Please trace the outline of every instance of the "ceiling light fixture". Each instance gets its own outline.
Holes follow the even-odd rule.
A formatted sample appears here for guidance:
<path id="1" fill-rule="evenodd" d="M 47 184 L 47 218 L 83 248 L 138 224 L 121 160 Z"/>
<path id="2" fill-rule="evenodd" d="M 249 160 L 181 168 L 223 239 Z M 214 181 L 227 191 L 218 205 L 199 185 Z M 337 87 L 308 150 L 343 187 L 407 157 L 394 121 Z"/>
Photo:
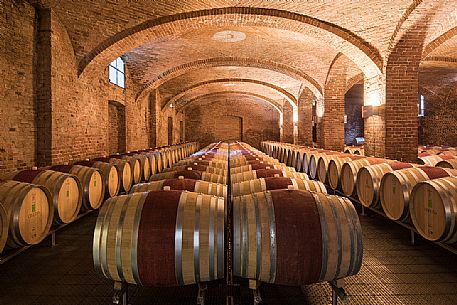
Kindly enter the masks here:
<path id="1" fill-rule="evenodd" d="M 225 31 L 216 32 L 213 36 L 212 39 L 218 41 L 226 42 L 230 42 L 232 43 L 242 41 L 246 39 L 246 34 L 242 32 L 238 31 L 227 30 Z"/>

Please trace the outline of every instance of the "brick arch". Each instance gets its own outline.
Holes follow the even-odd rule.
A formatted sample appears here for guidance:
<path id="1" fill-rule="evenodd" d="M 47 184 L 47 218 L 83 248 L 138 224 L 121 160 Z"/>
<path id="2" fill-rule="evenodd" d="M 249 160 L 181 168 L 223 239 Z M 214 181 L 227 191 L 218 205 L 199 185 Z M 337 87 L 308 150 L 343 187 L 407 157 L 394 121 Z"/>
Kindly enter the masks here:
<path id="1" fill-rule="evenodd" d="M 233 91 L 231 92 L 214 92 L 206 94 L 200 95 L 196 97 L 189 100 L 186 100 L 182 102 L 177 104 L 176 109 L 178 111 L 185 108 L 191 104 L 192 103 L 196 102 L 200 99 L 210 97 L 221 95 L 231 95 L 246 96 L 255 97 L 269 104 L 276 110 L 277 110 L 280 115 L 282 115 L 281 105 L 280 105 L 275 101 L 269 98 L 262 95 L 250 92 L 242 91 Z"/>
<path id="2" fill-rule="evenodd" d="M 261 25 L 309 34 L 303 28 L 303 24 L 312 27 L 314 36 L 345 54 L 359 64 L 367 76 L 374 76 L 379 74 L 383 65 L 383 60 L 378 50 L 372 45 L 353 32 L 331 23 L 304 15 L 283 10 L 252 7 L 226 7 L 187 12 L 153 19 L 118 33 L 101 43 L 80 60 L 77 71 L 80 76 L 88 70 L 94 72 L 118 56 L 141 45 L 145 42 L 157 38 L 175 34 L 181 30 L 206 26 L 210 24 L 222 25 L 223 23 L 234 25 L 246 24 L 251 25 Z"/>
<path id="3" fill-rule="evenodd" d="M 413 13 L 416 9 L 423 1 L 424 0 L 414 0 L 412 3 L 404 13 L 398 22 L 396 27 L 390 39 L 389 44 L 389 51 L 391 51 L 400 38 L 402 36 L 400 36 L 404 27 L 404 24 Z"/>
<path id="4" fill-rule="evenodd" d="M 427 58 L 427 57 L 430 53 L 441 45 L 448 40 L 452 38 L 457 35 L 457 27 L 454 27 L 443 34 L 429 43 L 424 49 L 423 53 L 422 54 L 422 59 L 425 60 L 431 60 L 431 58 Z M 435 60 L 441 61 L 447 61 L 446 59 L 440 60 L 439 60 L 440 58 L 435 56 Z"/>
<path id="5" fill-rule="evenodd" d="M 250 83 L 259 85 L 270 88 L 276 91 L 281 95 L 294 107 L 297 105 L 297 101 L 295 97 L 284 89 L 269 83 L 256 80 L 252 79 L 232 78 L 228 78 L 224 79 L 216 79 L 202 82 L 194 84 L 182 90 L 176 95 L 169 99 L 166 103 L 161 106 L 164 108 L 168 105 L 183 97 L 186 93 L 194 89 L 204 86 L 212 84 L 221 83 Z"/>
<path id="6" fill-rule="evenodd" d="M 345 93 L 351 89 L 354 85 L 359 84 L 364 82 L 364 77 L 363 73 L 361 73 L 354 76 L 348 80 L 347 79 Z"/>
<path id="7" fill-rule="evenodd" d="M 280 63 L 274 61 L 245 57 L 219 57 L 215 58 L 211 58 L 202 60 L 198 60 L 174 67 L 158 75 L 147 84 L 144 85 L 139 91 L 137 98 L 138 100 L 151 90 L 159 86 L 169 80 L 193 70 L 211 67 L 229 66 L 250 67 L 263 68 L 284 74 L 304 82 L 308 85 L 308 86 L 316 96 L 322 96 L 323 93 L 321 85 L 313 78 L 299 69 Z"/>

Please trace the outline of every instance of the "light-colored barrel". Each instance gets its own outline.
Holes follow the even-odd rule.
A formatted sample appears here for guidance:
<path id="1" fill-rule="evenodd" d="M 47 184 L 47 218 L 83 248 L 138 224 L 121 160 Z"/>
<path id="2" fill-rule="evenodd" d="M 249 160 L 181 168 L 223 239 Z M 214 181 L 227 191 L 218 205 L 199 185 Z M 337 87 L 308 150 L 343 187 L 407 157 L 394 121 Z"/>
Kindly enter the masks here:
<path id="1" fill-rule="evenodd" d="M 431 156 L 427 156 L 419 157 L 418 161 L 420 161 L 418 162 L 427 166 L 435 166 L 440 162 L 442 161 L 456 159 L 454 156 L 438 155 L 429 155 Z"/>
<path id="2" fill-rule="evenodd" d="M 83 196 L 82 186 L 79 180 L 76 176 L 51 170 L 31 170 L 27 171 L 22 171 L 14 175 L 13 180 L 41 185 L 47 188 L 50 192 L 54 208 L 54 223 L 58 224 L 69 223 L 75 220 L 81 208 Z"/>
<path id="3" fill-rule="evenodd" d="M 444 160 L 443 160 L 437 163 L 435 166 L 445 168 L 457 169 L 457 158 L 452 158 L 454 159 Z"/>
<path id="4" fill-rule="evenodd" d="M 75 162 L 74 165 L 80 165 L 84 166 L 91 167 L 98 169 L 101 175 L 104 188 L 104 193 L 105 191 L 104 197 L 107 198 L 116 196 L 119 192 L 120 188 L 120 180 L 117 168 L 114 165 L 107 162 L 97 161 L 92 161 L 88 159 L 87 160 Z"/>
<path id="5" fill-rule="evenodd" d="M 232 185 L 232 193 L 231 193 L 233 197 L 271 190 L 280 189 L 287 189 L 302 190 L 327 193 L 326 189 L 324 184 L 320 182 L 312 180 L 307 180 L 291 178 L 283 177 L 271 177 L 269 178 L 262 178 L 239 182 Z"/>
<path id="6" fill-rule="evenodd" d="M 95 161 L 92 166 L 99 169 L 102 175 L 102 178 L 104 182 L 105 188 L 105 197 L 112 197 L 116 196 L 119 192 L 120 188 L 120 179 L 117 168 L 113 165 L 105 162 Z"/>
<path id="7" fill-rule="evenodd" d="M 7 236 L 6 246 L 9 248 L 16 248 L 39 243 L 46 237 L 53 222 L 54 208 L 49 190 L 42 186 L 14 181 L 2 181 L 0 184 L 0 201 L 7 218 L 0 216 L 1 220 L 0 253 L 5 245 L 5 233 Z"/>
<path id="8" fill-rule="evenodd" d="M 386 159 L 374 158 L 364 158 L 359 160 L 349 161 L 345 162 L 342 167 L 341 172 L 341 186 L 343 193 L 347 196 L 351 196 L 356 194 L 356 183 L 358 171 L 363 167 L 369 165 L 384 163 L 388 163 L 390 161 Z"/>
<path id="9" fill-rule="evenodd" d="M 76 176 L 80 181 L 82 185 L 83 191 L 83 208 L 86 210 L 93 210 L 99 208 L 103 202 L 105 190 L 105 186 L 103 182 L 102 175 L 98 169 L 84 166 L 77 165 L 73 165 L 70 173 Z"/>
<path id="10" fill-rule="evenodd" d="M 121 184 L 119 185 L 121 186 L 123 191 L 128 192 L 133 184 L 133 180 L 132 167 L 130 163 L 126 160 L 124 159 L 112 158 L 108 158 L 108 162 L 109 162 L 115 166 L 118 172 L 120 179 Z"/>
<path id="11" fill-rule="evenodd" d="M 413 164 L 398 162 L 392 162 L 390 163 L 384 163 L 366 166 L 361 168 L 357 174 L 357 178 L 356 187 L 359 201 L 366 207 L 373 207 L 379 205 L 379 191 L 381 180 L 385 174 L 398 170 L 406 168 L 411 168 L 417 166 Z"/>
<path id="12" fill-rule="evenodd" d="M 151 174 L 151 167 L 150 160 L 146 155 L 142 154 L 134 154 L 133 157 L 137 158 L 140 163 L 141 176 L 142 176 L 141 180 L 146 181 L 148 181 Z"/>
<path id="13" fill-rule="evenodd" d="M 137 193 L 112 198 L 106 201 L 99 214 L 94 232 L 93 249 L 94 266 L 97 271 L 111 280 L 152 287 L 161 286 L 179 286 L 215 280 L 223 278 L 225 269 L 224 262 L 224 218 L 225 212 L 224 199 L 214 196 L 183 191 L 158 191 Z"/>
<path id="14" fill-rule="evenodd" d="M 387 217 L 391 219 L 404 221 L 409 219 L 409 202 L 411 191 L 416 184 L 420 182 L 429 180 L 457 175 L 457 170 L 451 169 L 447 169 L 422 166 L 424 167 L 411 168 L 394 171 L 390 173 L 385 174 L 381 181 L 380 190 L 380 199 L 382 207 Z"/>
<path id="15" fill-rule="evenodd" d="M 452 244 L 457 242 L 457 177 L 446 177 L 418 183 L 412 190 L 409 208 L 412 221 L 418 232 L 425 238 L 432 241 L 438 241 Z"/>
<path id="16" fill-rule="evenodd" d="M 233 201 L 233 270 L 235 276 L 271 283 L 296 286 L 341 278 L 355 274 L 361 269 L 363 250 L 362 231 L 357 214 L 351 202 L 346 198 L 319 193 L 313 193 L 304 191 L 274 190 L 236 197 Z"/>

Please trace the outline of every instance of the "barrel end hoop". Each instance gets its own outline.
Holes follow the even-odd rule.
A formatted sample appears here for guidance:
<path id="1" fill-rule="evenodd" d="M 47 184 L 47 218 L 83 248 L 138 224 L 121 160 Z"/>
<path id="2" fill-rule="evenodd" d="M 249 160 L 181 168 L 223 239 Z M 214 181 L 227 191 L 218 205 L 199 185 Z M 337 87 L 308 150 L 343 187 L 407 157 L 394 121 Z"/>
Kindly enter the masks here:
<path id="1" fill-rule="evenodd" d="M 114 284 L 114 294 L 112 298 L 112 300 L 113 304 L 118 305 L 127 305 L 128 303 L 128 284 L 123 282 L 119 282 L 115 281 Z"/>

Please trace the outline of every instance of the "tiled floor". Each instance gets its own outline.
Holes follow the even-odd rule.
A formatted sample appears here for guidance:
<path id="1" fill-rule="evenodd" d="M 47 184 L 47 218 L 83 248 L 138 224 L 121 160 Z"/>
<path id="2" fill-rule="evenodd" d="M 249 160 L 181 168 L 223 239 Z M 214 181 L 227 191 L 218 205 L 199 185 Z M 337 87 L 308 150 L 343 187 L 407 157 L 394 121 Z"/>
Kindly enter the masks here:
<path id="1" fill-rule="evenodd" d="M 346 290 L 350 297 L 349 304 L 404 304 L 419 305 L 423 304 L 452 305 L 457 304 L 457 256 L 421 239 L 416 246 L 409 245 L 409 231 L 378 216 L 361 216 L 365 240 L 365 251 L 363 268 L 359 274 L 346 280 Z M 0 305 L 30 304 L 55 305 L 80 304 L 111 304 L 112 291 L 112 283 L 94 272 L 92 264 L 92 235 L 97 213 L 93 213 L 68 226 L 57 233 L 57 247 L 48 247 L 49 241 L 29 249 L 10 261 L 0 266 Z M 328 284 L 315 284 L 301 288 L 265 285 L 260 288 L 265 305 L 277 304 L 286 305 L 303 304 L 330 304 L 330 289 Z M 155 288 L 131 287 L 129 303 L 133 305 L 140 304 L 181 304 L 195 304 L 196 286 L 179 288 Z M 225 304 L 225 288 L 220 283 L 212 283 L 208 290 L 206 304 Z M 241 289 L 235 289 L 238 304 L 252 304 L 252 297 L 243 284 Z"/>

